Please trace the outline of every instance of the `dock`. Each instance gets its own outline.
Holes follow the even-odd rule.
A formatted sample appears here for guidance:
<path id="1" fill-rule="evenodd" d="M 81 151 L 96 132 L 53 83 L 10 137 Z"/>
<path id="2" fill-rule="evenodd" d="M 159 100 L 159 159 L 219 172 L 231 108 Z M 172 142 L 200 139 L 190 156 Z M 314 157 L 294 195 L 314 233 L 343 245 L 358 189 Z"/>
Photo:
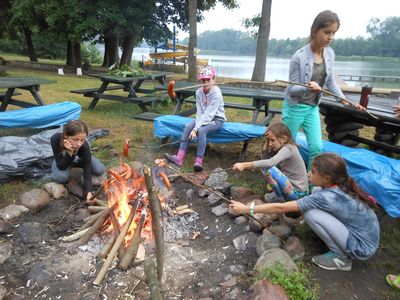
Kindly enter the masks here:
<path id="1" fill-rule="evenodd" d="M 377 81 L 387 81 L 398 82 L 400 81 L 400 77 L 396 76 L 389 76 L 369 75 L 356 75 L 342 74 L 337 75 L 343 80 L 346 81 L 364 82 Z"/>

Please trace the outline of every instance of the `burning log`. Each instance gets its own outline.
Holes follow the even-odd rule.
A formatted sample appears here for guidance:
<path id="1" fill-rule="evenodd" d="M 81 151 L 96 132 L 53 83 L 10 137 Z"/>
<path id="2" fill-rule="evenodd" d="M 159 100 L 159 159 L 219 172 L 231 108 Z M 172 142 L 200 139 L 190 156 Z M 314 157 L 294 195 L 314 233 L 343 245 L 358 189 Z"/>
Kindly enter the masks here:
<path id="1" fill-rule="evenodd" d="M 95 214 L 104 210 L 108 208 L 108 205 L 107 207 L 105 206 L 88 206 L 88 208 L 87 208 L 89 212 L 89 213 L 94 214 Z"/>
<path id="2" fill-rule="evenodd" d="M 161 223 L 162 218 L 161 205 L 152 181 L 151 175 L 151 171 L 149 167 L 145 167 L 143 171 L 144 173 L 149 199 L 151 213 L 152 219 L 152 228 L 155 240 L 156 250 L 157 272 L 158 278 L 160 282 L 163 274 L 164 256 L 164 245 L 163 234 L 162 221 Z"/>
<path id="3" fill-rule="evenodd" d="M 147 209 L 143 209 L 141 216 L 136 229 L 129 246 L 126 251 L 119 265 L 119 267 L 123 270 L 127 270 L 131 263 L 134 258 L 136 257 L 140 241 L 140 234 L 142 230 L 147 214 Z"/>
<path id="4" fill-rule="evenodd" d="M 82 245 L 87 243 L 91 238 L 102 226 L 108 218 L 114 207 L 115 206 L 111 206 L 113 207 L 107 208 L 101 213 L 103 213 L 95 222 L 85 234 L 80 238 L 79 243 Z"/>
<path id="5" fill-rule="evenodd" d="M 102 200 L 96 199 L 94 199 L 94 205 L 101 206 L 102 206 L 108 207 L 108 205 L 109 207 L 108 202 Z"/>
<path id="6" fill-rule="evenodd" d="M 147 281 L 148 286 L 150 290 L 150 294 L 151 300 L 162 300 L 162 298 L 159 281 L 157 277 L 156 270 L 156 266 L 153 260 L 149 259 L 148 259 L 144 261 L 144 271 L 146 275 Z"/>
<path id="7" fill-rule="evenodd" d="M 119 225 L 114 213 L 115 212 L 111 212 L 110 214 L 110 218 L 113 228 L 113 234 L 109 240 L 106 243 L 98 255 L 99 257 L 104 259 L 106 258 L 120 233 Z M 121 250 L 124 248 L 120 247 L 119 252 L 119 257 L 122 257 L 123 255 Z"/>
<path id="8" fill-rule="evenodd" d="M 108 269 L 112 263 L 118 250 L 122 244 L 124 240 L 126 234 L 134 218 L 135 213 L 135 209 L 132 209 L 129 216 L 112 248 L 107 258 L 99 272 L 93 284 L 98 285 L 102 282 L 108 270 Z"/>
<path id="9" fill-rule="evenodd" d="M 105 259 L 111 250 L 113 246 L 115 241 L 116 241 L 117 237 L 114 233 L 105 244 L 102 249 L 99 253 L 98 256 L 101 258 Z"/>

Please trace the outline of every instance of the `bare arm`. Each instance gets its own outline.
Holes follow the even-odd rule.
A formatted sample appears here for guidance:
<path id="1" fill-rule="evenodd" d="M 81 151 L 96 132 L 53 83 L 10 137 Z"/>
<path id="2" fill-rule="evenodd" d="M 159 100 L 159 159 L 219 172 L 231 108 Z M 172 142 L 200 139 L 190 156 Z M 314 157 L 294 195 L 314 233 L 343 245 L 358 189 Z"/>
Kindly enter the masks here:
<path id="1" fill-rule="evenodd" d="M 254 208 L 254 213 L 276 213 L 295 212 L 299 212 L 300 210 L 297 201 L 287 201 L 289 202 L 279 203 L 272 203 L 256 205 Z M 239 214 L 250 213 L 250 207 L 241 203 L 236 201 L 231 201 L 233 202 L 229 205 L 232 210 L 235 214 Z"/>

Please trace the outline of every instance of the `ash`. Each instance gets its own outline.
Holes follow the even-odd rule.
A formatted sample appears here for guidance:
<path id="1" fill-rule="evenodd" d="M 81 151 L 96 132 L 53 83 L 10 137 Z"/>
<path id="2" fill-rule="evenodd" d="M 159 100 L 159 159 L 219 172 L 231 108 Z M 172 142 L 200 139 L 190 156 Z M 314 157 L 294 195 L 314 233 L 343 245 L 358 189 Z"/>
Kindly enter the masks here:
<path id="1" fill-rule="evenodd" d="M 192 235 L 195 230 L 196 226 L 196 220 L 200 219 L 197 212 L 191 212 L 193 213 L 183 215 L 179 215 L 169 216 L 164 222 L 164 238 L 165 242 L 173 242 L 177 240 L 189 239 Z"/>

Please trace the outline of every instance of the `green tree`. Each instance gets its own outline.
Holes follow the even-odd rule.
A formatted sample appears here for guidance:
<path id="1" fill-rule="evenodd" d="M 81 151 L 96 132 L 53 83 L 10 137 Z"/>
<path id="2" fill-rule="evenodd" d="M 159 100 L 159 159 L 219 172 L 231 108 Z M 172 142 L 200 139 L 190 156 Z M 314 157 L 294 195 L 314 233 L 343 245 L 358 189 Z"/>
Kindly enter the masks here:
<path id="1" fill-rule="evenodd" d="M 371 36 L 374 41 L 383 46 L 385 46 L 381 48 L 381 55 L 384 56 L 400 57 L 400 17 L 389 17 L 383 21 L 380 21 L 380 19 L 376 18 L 371 19 L 367 27 L 367 31 Z"/>

